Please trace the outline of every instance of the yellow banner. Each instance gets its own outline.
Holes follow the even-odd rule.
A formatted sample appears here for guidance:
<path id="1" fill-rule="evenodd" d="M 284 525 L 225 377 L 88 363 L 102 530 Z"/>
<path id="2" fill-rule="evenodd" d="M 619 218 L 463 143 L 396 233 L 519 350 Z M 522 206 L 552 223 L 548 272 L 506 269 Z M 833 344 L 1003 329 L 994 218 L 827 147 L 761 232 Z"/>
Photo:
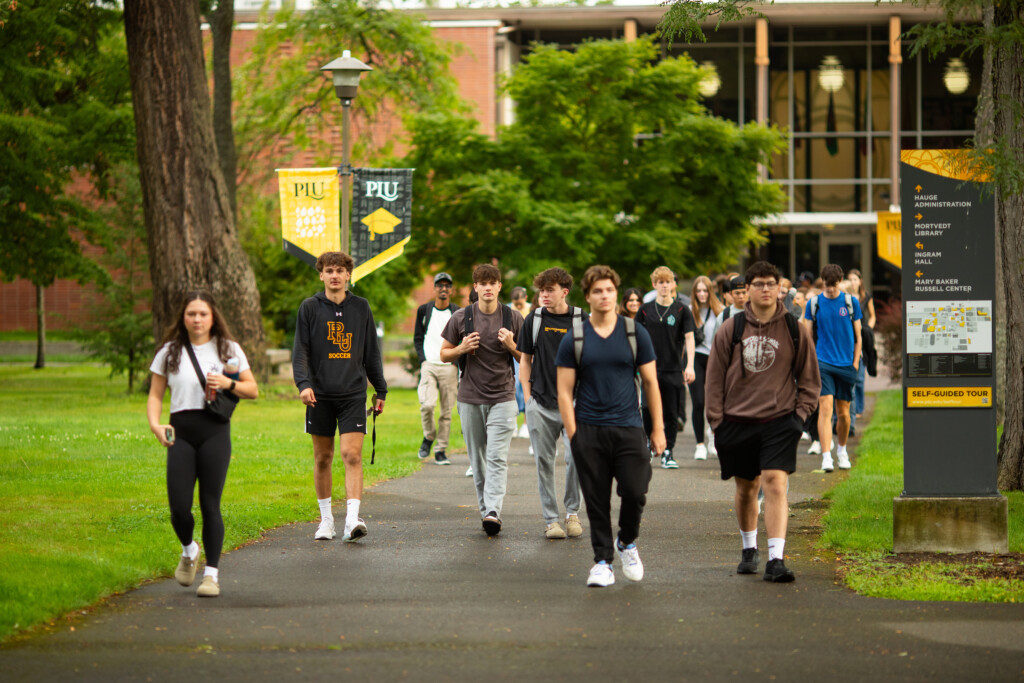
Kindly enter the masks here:
<path id="1" fill-rule="evenodd" d="M 313 265 L 320 254 L 329 251 L 341 251 L 340 240 L 340 201 L 338 171 L 334 168 L 311 168 L 307 169 L 278 169 L 279 188 L 282 219 L 282 234 L 286 250 Z"/>
<path id="2" fill-rule="evenodd" d="M 902 268 L 901 212 L 877 212 L 877 244 L 878 256 L 892 264 L 898 268 Z"/>
<path id="3" fill-rule="evenodd" d="M 906 396 L 907 408 L 991 408 L 993 404 L 992 387 L 908 387 Z"/>

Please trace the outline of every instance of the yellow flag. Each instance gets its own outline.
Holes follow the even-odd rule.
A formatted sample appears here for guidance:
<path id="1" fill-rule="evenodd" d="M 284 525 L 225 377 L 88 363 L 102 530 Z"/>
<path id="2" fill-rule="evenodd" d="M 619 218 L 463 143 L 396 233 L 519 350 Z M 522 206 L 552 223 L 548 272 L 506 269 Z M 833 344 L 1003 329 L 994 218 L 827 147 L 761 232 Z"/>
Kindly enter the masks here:
<path id="1" fill-rule="evenodd" d="M 320 254 L 329 251 L 340 251 L 340 222 L 339 213 L 340 201 L 338 172 L 336 168 L 311 168 L 307 169 L 277 169 L 282 219 L 282 234 L 285 250 L 313 265 Z"/>

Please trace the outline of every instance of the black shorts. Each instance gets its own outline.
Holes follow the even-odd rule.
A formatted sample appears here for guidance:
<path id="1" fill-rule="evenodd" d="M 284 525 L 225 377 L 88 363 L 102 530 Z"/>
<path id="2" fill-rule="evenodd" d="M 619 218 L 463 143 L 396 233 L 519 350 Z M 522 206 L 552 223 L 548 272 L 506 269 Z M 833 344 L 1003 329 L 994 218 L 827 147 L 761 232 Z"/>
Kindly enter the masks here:
<path id="1" fill-rule="evenodd" d="M 334 400 L 328 399 L 318 399 L 314 405 L 306 407 L 306 433 L 321 436 L 335 436 L 336 429 L 338 434 L 354 433 L 366 433 L 367 416 L 365 399 Z"/>
<path id="2" fill-rule="evenodd" d="M 803 429 L 803 423 L 794 412 L 765 423 L 750 424 L 731 421 L 727 418 L 715 429 L 714 437 L 721 469 L 721 479 L 726 480 L 734 476 L 748 480 L 754 480 L 765 469 L 782 470 L 790 474 L 796 470 L 796 451 Z"/>

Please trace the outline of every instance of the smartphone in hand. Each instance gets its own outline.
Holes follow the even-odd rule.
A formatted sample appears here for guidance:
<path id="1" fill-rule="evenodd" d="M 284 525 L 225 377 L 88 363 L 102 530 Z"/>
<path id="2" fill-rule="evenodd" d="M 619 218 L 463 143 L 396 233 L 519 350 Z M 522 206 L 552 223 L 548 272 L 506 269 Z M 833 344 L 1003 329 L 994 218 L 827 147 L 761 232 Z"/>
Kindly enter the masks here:
<path id="1" fill-rule="evenodd" d="M 173 444 L 175 441 L 176 435 L 174 426 L 167 426 L 165 429 L 165 439 L 169 444 Z"/>

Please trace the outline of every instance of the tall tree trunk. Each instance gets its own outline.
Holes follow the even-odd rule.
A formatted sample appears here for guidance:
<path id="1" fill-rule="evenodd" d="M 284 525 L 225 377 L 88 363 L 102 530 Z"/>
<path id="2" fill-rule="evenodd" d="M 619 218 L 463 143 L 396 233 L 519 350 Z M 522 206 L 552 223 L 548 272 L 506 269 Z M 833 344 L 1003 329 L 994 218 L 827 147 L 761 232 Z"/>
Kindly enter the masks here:
<path id="1" fill-rule="evenodd" d="M 233 216 L 237 220 L 236 186 L 237 182 L 237 157 L 234 138 L 232 108 L 232 89 L 230 56 L 234 17 L 234 0 L 218 0 L 216 8 L 206 14 L 212 37 L 212 68 L 214 85 L 213 94 L 213 120 L 214 134 L 221 170 L 227 185 L 228 196 Z"/>
<path id="2" fill-rule="evenodd" d="M 205 72 L 197 1 L 125 0 L 124 15 L 137 138 L 137 145 L 153 294 L 154 331 L 158 339 L 177 312 L 183 292 L 199 287 L 212 291 L 233 332 L 246 349 L 250 362 L 258 372 L 263 369 L 265 344 L 259 297 L 252 268 L 238 241 L 226 184 L 220 168 L 214 139 L 209 92 Z"/>
<path id="3" fill-rule="evenodd" d="M 45 291 L 44 287 L 40 285 L 36 285 L 36 304 L 37 326 L 37 355 L 34 367 L 36 369 L 41 369 L 45 367 L 46 345 L 45 313 Z"/>
<path id="4" fill-rule="evenodd" d="M 1002 490 L 1024 490 L 1024 346 L 1019 341 L 1024 330 L 1024 198 L 1020 192 L 997 191 L 996 218 L 1001 256 L 1000 268 L 1004 283 L 1006 318 L 1005 370 L 1004 389 L 1005 397 L 1004 426 L 998 454 L 998 487 Z M 1015 155 L 1016 168 L 1024 168 L 1024 116 L 1020 108 L 1024 100 L 1024 46 L 1018 43 L 996 48 L 993 55 L 992 95 L 995 106 L 993 138 Z M 1024 22 L 1024 13 L 1013 7 L 1018 3 L 1001 3 L 994 7 L 994 25 L 1001 26 Z"/>

